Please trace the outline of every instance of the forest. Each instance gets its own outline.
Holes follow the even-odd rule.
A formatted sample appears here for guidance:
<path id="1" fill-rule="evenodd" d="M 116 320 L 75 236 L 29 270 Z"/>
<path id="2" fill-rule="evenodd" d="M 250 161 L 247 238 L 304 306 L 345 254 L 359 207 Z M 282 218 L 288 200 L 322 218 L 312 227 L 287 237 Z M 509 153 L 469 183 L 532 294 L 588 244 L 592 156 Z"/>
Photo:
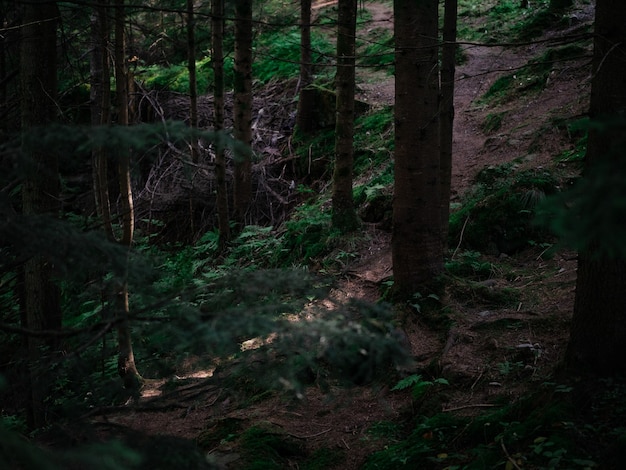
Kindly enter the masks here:
<path id="1" fill-rule="evenodd" d="M 21 469 L 564 469 L 622 469 L 626 451 L 626 2 L 619 0 L 5 0 L 0 2 L 0 457 L 0 468 Z"/>

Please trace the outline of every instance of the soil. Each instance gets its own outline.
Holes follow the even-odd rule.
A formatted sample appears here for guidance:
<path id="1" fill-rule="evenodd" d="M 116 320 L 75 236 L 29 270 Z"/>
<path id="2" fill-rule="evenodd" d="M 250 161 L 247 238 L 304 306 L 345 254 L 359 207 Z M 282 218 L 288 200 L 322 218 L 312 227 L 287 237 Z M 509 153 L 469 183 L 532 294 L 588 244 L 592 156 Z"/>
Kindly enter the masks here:
<path id="1" fill-rule="evenodd" d="M 567 340 L 576 276 L 576 256 L 563 250 L 549 257 L 540 247 L 516 255 L 489 258 L 494 267 L 489 278 L 482 281 L 479 289 L 461 283 L 451 288 L 445 301 L 455 326 L 448 332 L 429 327 L 418 315 L 408 315 L 404 325 L 405 338 L 415 361 L 414 371 L 428 371 L 450 381 L 444 401 L 438 404 L 440 411 L 474 415 L 501 403 L 511 401 L 549 379 L 564 352 Z M 345 459 L 339 468 L 359 469 L 367 455 L 381 446 L 381 441 L 372 438 L 366 431 L 374 422 L 400 419 L 412 406 L 409 393 L 392 391 L 384 384 L 349 388 L 336 387 L 329 394 L 315 386 L 309 386 L 301 400 L 293 402 L 278 394 L 250 405 L 237 402 L 217 385 L 196 372 L 196 376 L 185 376 L 175 394 L 163 392 L 159 387 L 164 382 L 153 382 L 146 388 L 138 406 L 116 411 L 95 421 L 113 423 L 153 435 L 167 435 L 194 440 L 206 429 L 227 418 L 241 420 L 248 427 L 261 422 L 297 440 L 310 451 L 321 448 L 344 450 Z M 471 185 L 476 174 L 483 168 L 517 159 L 519 165 L 537 167 L 554 165 L 554 156 L 572 145 L 564 130 L 553 126 L 553 119 L 579 116 L 587 111 L 590 82 L 588 63 L 556 65 L 543 91 L 535 94 L 521 94 L 517 99 L 488 108 L 477 101 L 499 76 L 520 67 L 546 47 L 545 43 L 538 42 L 519 47 L 464 45 L 466 60 L 457 69 L 454 137 L 453 200 L 458 200 Z M 368 226 L 369 243 L 361 247 L 357 257 L 347 268 L 332 293 L 334 302 L 342 302 L 353 296 L 373 301 L 380 298 L 380 284 L 392 274 L 389 234 Z M 359 98 L 375 106 L 393 104 L 393 76 L 359 70 Z M 372 27 L 392 28 L 392 12 L 389 3 L 368 2 L 364 5 L 372 15 Z M 237 467 L 238 452 L 224 444 L 205 450 L 224 468 L 230 460 Z M 487 114 L 506 112 L 499 130 L 489 133 L 482 131 Z M 593 10 L 589 7 L 576 13 L 581 21 L 592 21 Z M 511 296 L 509 301 L 500 303 L 493 300 L 499 293 Z M 567 34 L 566 29 L 546 34 Z"/>

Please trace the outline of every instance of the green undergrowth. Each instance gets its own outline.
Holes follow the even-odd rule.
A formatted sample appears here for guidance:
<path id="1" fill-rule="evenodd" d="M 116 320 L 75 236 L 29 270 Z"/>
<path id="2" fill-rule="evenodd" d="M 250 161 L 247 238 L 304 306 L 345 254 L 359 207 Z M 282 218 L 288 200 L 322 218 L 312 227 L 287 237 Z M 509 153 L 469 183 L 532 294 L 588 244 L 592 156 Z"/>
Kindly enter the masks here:
<path id="1" fill-rule="evenodd" d="M 391 76 L 394 72 L 394 39 L 392 33 L 386 29 L 376 29 L 369 33 L 370 38 L 359 42 L 360 47 L 358 55 L 358 66 L 369 66 L 376 70 L 383 70 Z"/>
<path id="2" fill-rule="evenodd" d="M 279 470 L 295 467 L 305 470 L 321 470 L 339 465 L 344 461 L 344 453 L 337 449 L 323 448 L 313 451 L 307 450 L 304 440 L 287 432 L 282 428 L 268 422 L 260 422 L 247 427 L 246 421 L 230 418 L 219 420 L 200 433 L 197 439 L 198 445 L 202 448 L 210 450 L 207 460 L 212 464 L 221 468 L 225 464 L 231 463 L 232 468 L 240 468 L 262 470 Z"/>
<path id="3" fill-rule="evenodd" d="M 566 132 L 572 144 L 570 148 L 564 150 L 556 156 L 555 160 L 559 163 L 564 163 L 573 164 L 581 170 L 587 148 L 589 120 L 586 116 L 585 118 L 565 119 L 557 119 L 552 124 L 557 128 Z"/>
<path id="4" fill-rule="evenodd" d="M 287 30 L 283 29 L 275 29 L 259 35 L 255 38 L 255 60 L 253 64 L 253 77 L 263 83 L 278 79 L 289 79 L 298 77 L 300 65 L 300 31 L 293 27 Z M 326 38 L 316 31 L 311 32 L 312 64 L 319 64 L 328 62 L 328 57 L 333 55 L 333 46 Z M 326 68 L 317 70 L 327 75 Z"/>
<path id="5" fill-rule="evenodd" d="M 552 71 L 562 68 L 565 62 L 583 59 L 586 54 L 586 48 L 579 44 L 571 44 L 566 46 L 549 49 L 540 55 L 528 61 L 526 65 L 515 72 L 498 78 L 480 100 L 481 103 L 494 105 L 505 103 L 511 100 L 518 98 L 520 94 L 540 92 L 545 88 Z"/>
<path id="6" fill-rule="evenodd" d="M 461 20 L 459 26 L 459 37 L 464 39 L 492 43 L 530 40 L 540 36 L 548 29 L 563 28 L 569 26 L 569 16 L 564 11 L 552 11 L 549 7 L 549 0 L 530 1 L 526 7 L 520 0 L 493 0 L 482 2 L 477 2 L 470 0 L 460 0 L 458 8 L 458 15 Z"/>
<path id="7" fill-rule="evenodd" d="M 372 434 L 384 442 L 384 449 L 371 455 L 363 468 L 367 470 L 421 468 L 425 469 L 546 468 L 569 468 L 573 469 L 616 468 L 625 456 L 626 428 L 622 425 L 626 414 L 626 405 L 623 381 L 600 380 L 591 384 L 570 385 L 551 383 L 545 383 L 535 392 L 517 401 L 499 406 L 495 404 L 493 410 L 468 417 L 458 416 L 451 412 L 443 412 L 414 416 L 410 426 L 400 423 L 385 423 L 385 433 Z M 379 428 L 373 425 L 372 432 Z"/>
<path id="8" fill-rule="evenodd" d="M 549 169 L 534 169 L 520 170 L 514 162 L 488 167 L 482 170 L 476 177 L 475 184 L 465 196 L 460 207 L 452 212 L 450 220 L 450 246 L 461 246 L 467 249 L 496 254 L 501 253 L 511 254 L 524 248 L 549 241 L 549 234 L 543 229 L 533 223 L 536 207 L 546 196 L 557 193 L 560 187 L 558 178 Z"/>
<path id="9" fill-rule="evenodd" d="M 141 67 L 136 76 L 147 89 L 164 90 L 180 93 L 189 94 L 189 75 L 186 61 L 181 63 L 165 65 L 159 64 L 154 64 Z M 209 90 L 213 82 L 213 72 L 210 57 L 206 57 L 196 61 L 197 83 L 197 90 Z M 228 85 L 232 87 L 232 71 L 233 63 L 232 58 L 227 57 L 224 64 L 225 80 Z"/>

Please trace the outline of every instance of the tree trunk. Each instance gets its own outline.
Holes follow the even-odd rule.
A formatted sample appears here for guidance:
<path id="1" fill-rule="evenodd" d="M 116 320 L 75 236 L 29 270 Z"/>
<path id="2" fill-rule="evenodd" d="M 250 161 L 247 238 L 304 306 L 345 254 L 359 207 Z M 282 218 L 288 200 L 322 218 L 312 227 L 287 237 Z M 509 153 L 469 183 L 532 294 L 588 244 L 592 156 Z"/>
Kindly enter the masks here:
<path id="1" fill-rule="evenodd" d="M 118 372 L 128 390 L 137 391 L 142 380 L 135 364 L 129 320 L 129 295 L 127 281 L 122 281 L 117 294 L 117 305 L 115 310 L 119 320 L 117 324 L 118 346 Z M 129 126 L 129 99 L 128 86 L 129 76 L 127 71 L 126 58 L 125 35 L 124 29 L 125 23 L 125 0 L 115 0 L 115 73 L 118 115 L 117 124 L 121 126 Z M 122 210 L 122 236 L 119 243 L 130 249 L 133 240 L 134 228 L 134 219 L 133 200 L 130 173 L 130 150 L 123 147 L 118 150 L 118 172 Z"/>
<path id="2" fill-rule="evenodd" d="M 455 55 L 456 47 L 457 0 L 445 0 L 443 34 L 443 41 L 441 65 L 441 101 L 440 124 L 440 149 L 441 209 L 441 219 L 442 241 L 444 250 L 447 246 L 449 225 L 452 164 L 453 138 L 454 106 Z"/>
<path id="3" fill-rule="evenodd" d="M 190 107 L 190 127 L 195 130 L 198 125 L 197 94 L 196 62 L 195 39 L 195 35 L 194 31 L 195 25 L 193 0 L 187 0 L 187 41 L 188 63 L 189 85 Z M 192 138 L 191 149 L 192 163 L 198 163 L 198 146 L 195 138 Z"/>
<path id="4" fill-rule="evenodd" d="M 570 340 L 566 354 L 565 362 L 569 370 L 579 374 L 612 375 L 626 375 L 626 291 L 623 286 L 626 275 L 626 260 L 623 253 L 613 256 L 602 250 L 602 239 L 595 239 L 590 246 L 579 253 L 578 271 L 575 301 Z M 607 176 L 593 169 L 607 167 L 612 175 L 611 180 L 623 182 L 626 178 L 626 166 L 624 162 L 623 149 L 626 144 L 624 118 L 626 107 L 626 70 L 622 61 L 626 54 L 626 30 L 623 25 L 626 14 L 626 3 L 621 0 L 597 0 L 596 12 L 592 86 L 589 116 L 591 120 L 585 164 L 585 178 L 599 178 L 596 186 L 606 185 Z M 615 224 L 623 223 L 623 218 L 616 218 Z M 621 120 L 621 125 L 615 126 L 612 122 Z"/>
<path id="5" fill-rule="evenodd" d="M 300 30 L 301 34 L 300 38 L 300 62 L 299 95 L 296 123 L 297 128 L 304 133 L 308 133 L 313 129 L 314 109 L 315 104 L 314 99 L 314 92 L 309 88 L 313 81 L 312 51 L 311 46 L 311 12 L 312 0 L 301 0 L 300 23 Z"/>
<path id="6" fill-rule="evenodd" d="M 108 18 L 108 0 L 104 0 L 97 6 L 93 7 L 91 22 L 91 36 L 90 93 L 91 123 L 93 127 L 110 125 L 111 88 L 109 51 L 110 41 L 110 26 Z M 97 214 L 102 222 L 108 240 L 114 240 L 108 183 L 108 156 L 105 147 L 100 147 L 92 149 L 92 172 L 95 202 Z"/>
<path id="7" fill-rule="evenodd" d="M 239 230 L 245 225 L 245 218 L 251 202 L 252 194 L 251 167 L 252 152 L 251 148 L 252 140 L 252 130 L 251 126 L 252 118 L 252 0 L 235 0 L 235 45 L 234 68 L 234 103 L 233 107 L 234 133 L 234 138 L 244 144 L 244 149 L 235 155 L 234 174 L 234 195 L 233 200 L 234 218 Z"/>
<path id="8" fill-rule="evenodd" d="M 359 225 L 354 206 L 352 190 L 353 164 L 354 148 L 353 150 L 355 77 L 355 47 L 357 0 L 339 0 L 338 7 L 337 63 L 336 84 L 335 161 L 333 179 L 332 206 L 332 222 L 334 227 L 345 233 L 355 230 Z"/>
<path id="9" fill-rule="evenodd" d="M 441 287 L 440 275 L 443 270 L 443 249 L 441 230 L 439 125 L 438 118 L 439 107 L 438 44 L 438 0 L 407 1 L 395 0 L 394 5 L 396 52 L 395 117 L 395 152 L 392 253 L 395 292 L 402 299 L 418 293 L 424 296 L 439 292 Z"/>
<path id="10" fill-rule="evenodd" d="M 7 83 L 9 76 L 7 65 L 7 39 L 5 34 L 0 36 L 0 136 L 3 136 L 8 129 L 6 114 L 8 109 L 7 102 Z M 7 23 L 6 19 L 6 13 L 3 7 L 0 11 L 0 23 L 4 28 Z"/>
<path id="11" fill-rule="evenodd" d="M 573 0 L 550 0 L 549 9 L 554 11 L 557 10 L 563 10 L 572 6 L 573 6 Z"/>
<path id="12" fill-rule="evenodd" d="M 219 250 L 223 250 L 230 239 L 230 230 L 228 200 L 228 195 L 226 181 L 226 163 L 224 146 L 221 142 L 221 134 L 224 128 L 224 63 L 223 46 L 224 24 L 224 0 L 212 0 L 212 59 L 214 78 L 214 129 L 216 133 L 215 152 L 215 166 L 217 190 L 217 209 L 219 233 Z"/>
<path id="13" fill-rule="evenodd" d="M 195 217 L 194 186 L 195 172 L 195 165 L 199 160 L 197 139 L 195 135 L 195 130 L 198 126 L 197 93 L 196 62 L 195 37 L 194 0 L 187 0 L 187 46 L 188 64 L 189 86 L 190 108 L 190 126 L 192 130 L 190 145 L 191 160 L 194 165 L 190 172 L 191 176 L 191 186 L 189 196 L 189 220 L 190 228 L 189 233 L 192 240 L 195 240 L 195 225 L 194 221 Z"/>
<path id="14" fill-rule="evenodd" d="M 36 1 L 23 5 L 23 24 L 21 28 L 21 59 L 20 70 L 21 102 L 21 127 L 25 136 L 36 131 L 41 132 L 43 127 L 56 120 L 57 98 L 56 30 L 59 14 L 56 4 L 43 1 Z M 24 283 L 23 291 L 25 328 L 33 330 L 61 329 L 60 289 L 54 280 L 54 267 L 42 252 L 25 261 L 23 277 Z M 60 209 L 59 200 L 59 190 L 58 163 L 54 154 L 29 143 L 32 137 L 23 141 L 23 153 L 29 164 L 30 170 L 22 187 L 23 214 L 28 215 L 46 215 L 57 216 Z M 42 363 L 42 358 L 46 348 L 54 350 L 58 345 L 31 336 L 27 340 L 31 391 L 29 399 L 28 423 L 32 429 L 46 424 L 44 401 L 48 393 L 50 377 Z"/>

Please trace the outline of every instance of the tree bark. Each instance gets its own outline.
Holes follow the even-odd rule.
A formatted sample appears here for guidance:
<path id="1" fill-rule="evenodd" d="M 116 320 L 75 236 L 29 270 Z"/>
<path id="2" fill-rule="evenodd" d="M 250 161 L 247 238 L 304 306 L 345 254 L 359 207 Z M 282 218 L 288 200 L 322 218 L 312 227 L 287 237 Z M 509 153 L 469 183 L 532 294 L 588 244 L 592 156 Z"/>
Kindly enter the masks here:
<path id="1" fill-rule="evenodd" d="M 196 64 L 196 60 L 194 4 L 194 0 L 187 0 L 187 47 L 188 65 L 189 87 L 190 109 L 189 125 L 192 130 L 190 142 L 190 154 L 192 163 L 197 165 L 199 158 L 199 153 L 198 142 L 194 132 L 198 126 L 197 83 Z M 194 193 L 195 167 L 190 169 L 191 179 L 191 186 L 189 194 L 189 235 L 193 241 L 196 238 L 195 231 L 195 208 Z"/>
<path id="2" fill-rule="evenodd" d="M 187 43 L 188 63 L 189 85 L 190 107 L 190 127 L 195 130 L 198 125 L 197 87 L 196 60 L 195 33 L 194 4 L 193 0 L 187 0 Z M 192 136 L 191 149 L 191 158 L 193 163 L 198 163 L 198 148 L 196 139 Z"/>
<path id="3" fill-rule="evenodd" d="M 445 0 L 443 32 L 443 41 L 441 65 L 441 100 L 440 123 L 440 169 L 441 191 L 441 219 L 442 241 L 444 249 L 447 247 L 449 226 L 452 167 L 453 137 L 454 109 L 454 93 L 457 13 L 457 0 Z"/>
<path id="4" fill-rule="evenodd" d="M 56 120 L 57 97 L 56 31 L 59 14 L 56 4 L 43 1 L 35 1 L 23 5 L 23 24 L 21 28 L 21 54 L 20 75 L 21 125 L 24 138 L 22 146 L 24 158 L 28 159 L 30 169 L 22 188 L 22 210 L 25 215 L 46 215 L 57 216 L 60 209 L 58 163 L 55 154 L 32 143 L 34 132 L 41 132 L 43 128 Z M 25 261 L 23 275 L 24 327 L 33 330 L 59 329 L 61 325 L 60 290 L 54 279 L 54 267 L 42 252 Z M 28 423 L 32 429 L 46 424 L 44 400 L 48 394 L 50 377 L 43 366 L 42 358 L 46 349 L 54 349 L 58 345 L 30 336 L 27 340 L 30 381 Z"/>
<path id="5" fill-rule="evenodd" d="M 217 190 L 217 198 L 216 202 L 217 208 L 219 236 L 219 250 L 223 250 L 230 239 L 230 228 L 228 198 L 226 179 L 226 163 L 224 146 L 221 141 L 224 127 L 224 60 L 223 47 L 224 25 L 224 0 L 212 0 L 211 10 L 212 20 L 212 59 L 214 78 L 214 129 L 216 133 L 215 152 L 215 166 Z"/>
<path id="6" fill-rule="evenodd" d="M 563 10 L 572 6 L 573 6 L 573 0 L 550 0 L 549 7 L 549 9 L 554 11 L 557 10 Z"/>
<path id="7" fill-rule="evenodd" d="M 392 254 L 395 294 L 402 299 L 420 292 L 422 296 L 439 293 L 441 285 L 440 275 L 443 270 L 443 249 L 441 230 L 439 124 L 438 119 L 439 105 L 438 42 L 438 0 L 407 1 L 395 0 L 394 5 L 396 52 L 395 117 L 395 149 Z"/>
<path id="8" fill-rule="evenodd" d="M 601 248 L 603 240 L 597 239 L 579 253 L 578 271 L 575 300 L 570 339 L 565 358 L 567 368 L 577 374 L 610 375 L 626 375 L 626 290 L 623 283 L 626 278 L 626 260 L 623 253 L 612 256 Z M 592 86 L 589 116 L 591 120 L 585 164 L 585 178 L 599 178 L 596 186 L 606 184 L 607 175 L 593 170 L 604 167 L 609 169 L 611 180 L 623 182 L 626 178 L 626 165 L 622 151 L 626 144 L 624 118 L 626 110 L 626 70 L 622 62 L 626 54 L 626 30 L 623 25 L 626 14 L 626 3 L 621 0 L 597 0 L 596 11 Z M 618 217 L 614 223 L 619 224 L 624 221 Z M 616 202 L 607 200 L 607 205 Z M 616 120 L 620 125 L 613 125 Z"/>
<path id="9" fill-rule="evenodd" d="M 244 149 L 235 155 L 234 174 L 234 192 L 233 200 L 234 218 L 239 230 L 245 225 L 245 218 L 251 202 L 252 196 L 251 166 L 252 152 L 251 148 L 252 138 L 252 0 L 235 0 L 235 45 L 234 68 L 234 103 L 233 107 L 234 133 L 234 138 L 244 144 Z"/>
<path id="10" fill-rule="evenodd" d="M 98 6 L 93 7 L 91 22 L 90 95 L 91 119 L 92 127 L 110 125 L 111 88 L 109 51 L 110 41 L 110 26 L 108 18 L 108 0 L 102 0 Z M 105 147 L 101 147 L 92 149 L 92 174 L 96 211 L 103 224 L 104 231 L 109 240 L 114 240 L 108 182 L 108 156 Z"/>
<path id="11" fill-rule="evenodd" d="M 300 65 L 299 88 L 299 97 L 297 110 L 296 125 L 299 130 L 305 133 L 310 132 L 313 128 L 314 96 L 314 92 L 309 88 L 313 81 L 312 51 L 311 46 L 311 14 L 312 0 L 301 0 L 300 21 Z"/>
<path id="12" fill-rule="evenodd" d="M 118 372 L 126 388 L 136 392 L 139 388 L 142 380 L 135 363 L 129 319 L 129 295 L 127 283 L 125 279 L 118 288 L 116 312 L 119 320 L 117 324 L 118 348 Z M 129 77 L 126 64 L 125 25 L 125 0 L 115 0 L 115 73 L 118 115 L 116 123 L 120 126 L 129 126 Z M 118 152 L 118 174 L 122 207 L 122 235 L 119 242 L 130 250 L 133 241 L 134 227 L 134 218 L 133 199 L 130 174 L 130 152 L 128 148 L 120 148 Z"/>
<path id="13" fill-rule="evenodd" d="M 332 207 L 332 225 L 343 233 L 355 230 L 359 226 L 354 205 L 352 190 L 354 148 L 353 147 L 355 95 L 355 47 L 357 0 L 339 0 L 338 5 L 337 65 L 336 80 L 336 114 L 335 137 L 335 160 L 333 178 Z"/>

